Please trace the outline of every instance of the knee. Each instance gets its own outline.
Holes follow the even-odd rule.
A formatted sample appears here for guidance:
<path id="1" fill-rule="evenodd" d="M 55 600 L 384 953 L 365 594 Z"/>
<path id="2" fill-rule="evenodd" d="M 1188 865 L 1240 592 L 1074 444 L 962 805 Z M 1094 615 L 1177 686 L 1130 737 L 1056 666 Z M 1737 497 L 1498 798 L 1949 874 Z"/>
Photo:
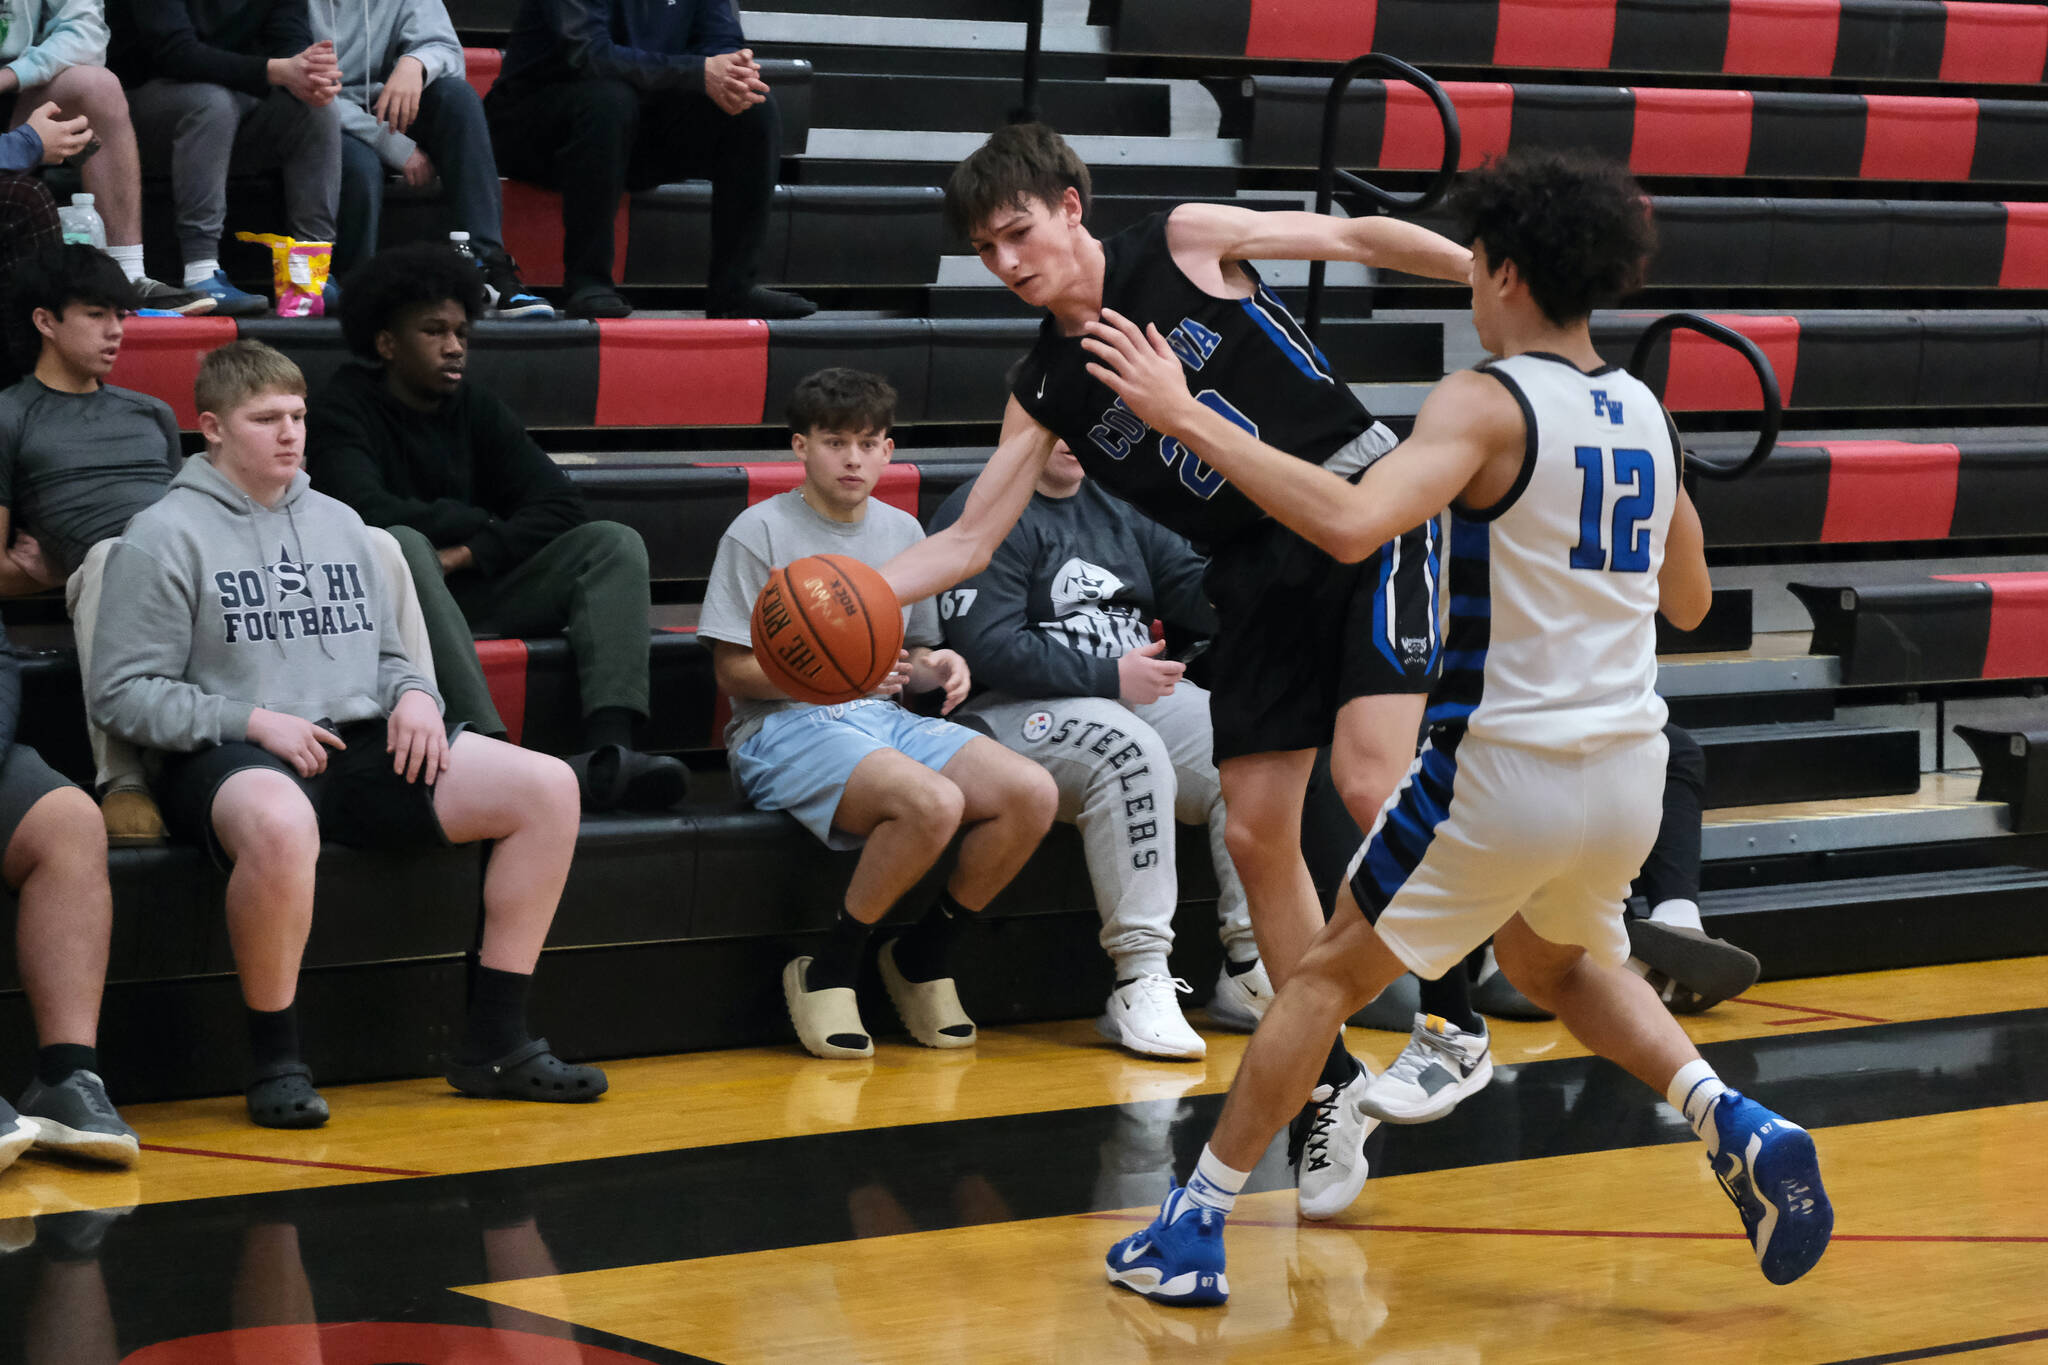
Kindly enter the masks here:
<path id="1" fill-rule="evenodd" d="M 264 876 L 311 874 L 320 852 L 320 835 L 316 816 L 311 804 L 302 798 L 296 801 L 281 801 L 250 808 L 237 814 L 228 828 L 220 829 L 223 845 L 230 849 L 237 867 L 261 871 Z"/>
<path id="2" fill-rule="evenodd" d="M 1413 759 L 1410 754 L 1372 749 L 1345 755 L 1342 760 L 1333 760 L 1332 780 L 1347 811 L 1362 832 L 1370 831 L 1386 801 L 1398 787 Z"/>
<path id="3" fill-rule="evenodd" d="M 1048 829 L 1057 816 L 1059 805 L 1059 789 L 1051 774 L 1034 762 L 1019 757 L 1007 785 L 1004 807 L 1041 833 Z"/>
<path id="4" fill-rule="evenodd" d="M 125 125 L 129 120 L 128 107 L 125 92 L 118 78 L 104 66 L 74 66 L 63 73 L 67 86 L 67 97 L 74 100 L 89 116 L 96 127 L 118 122 Z"/>
<path id="5" fill-rule="evenodd" d="M 438 118 L 452 118 L 480 129 L 484 127 L 483 99 L 466 79 L 450 76 L 434 80 L 424 90 L 421 99 L 422 113 L 431 112 Z"/>
<path id="6" fill-rule="evenodd" d="M 566 829 L 572 840 L 581 823 L 581 789 L 574 772 L 564 760 L 553 756 L 530 752 L 533 770 L 530 783 L 532 799 L 525 803 L 553 829 Z"/>
<path id="7" fill-rule="evenodd" d="M 202 131 L 209 136 L 223 136 L 232 139 L 241 119 L 241 114 L 232 94 L 226 87 L 206 82 L 195 82 L 187 86 L 181 126 Z"/>
<path id="8" fill-rule="evenodd" d="M 105 881 L 108 846 L 105 828 L 97 803 L 81 789 L 67 786 L 45 795 L 30 807 L 29 817 L 34 821 L 32 840 L 21 850 L 23 858 L 9 858 L 16 886 L 38 872 L 55 871 L 68 876 L 88 872 Z M 15 854 L 12 845 L 6 851 Z"/>
<path id="9" fill-rule="evenodd" d="M 930 773 L 924 778 L 907 784 L 895 794 L 892 813 L 908 827 L 921 831 L 935 844 L 944 844 L 956 832 L 964 814 L 964 797 L 957 786 L 937 773 Z"/>
<path id="10" fill-rule="evenodd" d="M 643 539 L 637 530 L 613 521 L 592 521 L 575 528 L 566 534 L 579 537 L 591 563 L 623 572 L 634 573 L 643 579 L 649 575 L 649 560 Z"/>
<path id="11" fill-rule="evenodd" d="M 591 80 L 578 83 L 570 99 L 564 102 L 564 122 L 573 131 L 587 135 L 601 135 L 621 145 L 629 145 L 637 130 L 640 108 L 638 93 L 623 82 L 610 80 Z"/>
<path id="12" fill-rule="evenodd" d="M 407 565 L 417 581 L 429 573 L 437 580 L 441 575 L 435 548 L 425 535 L 413 527 L 400 525 L 384 528 L 396 543 Z"/>
<path id="13" fill-rule="evenodd" d="M 1259 813 L 1231 806 L 1226 812 L 1225 845 L 1233 863 L 1241 874 L 1258 870 L 1282 861 L 1299 858 L 1298 840 L 1281 829 L 1278 822 L 1260 818 Z"/>

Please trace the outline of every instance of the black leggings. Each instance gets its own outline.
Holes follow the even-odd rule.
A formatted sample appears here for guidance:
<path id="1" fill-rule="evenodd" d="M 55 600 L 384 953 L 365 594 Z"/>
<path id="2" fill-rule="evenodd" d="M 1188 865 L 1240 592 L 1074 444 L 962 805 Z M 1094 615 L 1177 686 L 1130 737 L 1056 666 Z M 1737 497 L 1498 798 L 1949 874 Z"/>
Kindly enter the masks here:
<path id="1" fill-rule="evenodd" d="M 1691 735 L 1675 724 L 1667 724 L 1664 731 L 1670 747 L 1663 801 L 1663 819 L 1656 841 L 1631 889 L 1652 908 L 1671 899 L 1698 901 L 1701 883 L 1702 818 L 1704 806 L 1705 762 L 1703 751 Z"/>

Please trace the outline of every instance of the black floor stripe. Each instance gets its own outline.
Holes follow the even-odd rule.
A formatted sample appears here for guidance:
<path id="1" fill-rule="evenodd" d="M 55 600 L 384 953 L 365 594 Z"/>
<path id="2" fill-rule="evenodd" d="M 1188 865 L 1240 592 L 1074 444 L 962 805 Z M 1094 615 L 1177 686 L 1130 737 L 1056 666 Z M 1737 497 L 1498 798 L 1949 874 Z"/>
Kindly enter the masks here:
<path id="1" fill-rule="evenodd" d="M 1965 1354 L 2015 1344 L 2038 1341 L 2048 1341 L 2048 1328 L 1877 1355 L 1871 1355 L 1828 1362 L 1827 1365 L 1886 1365 Z"/>

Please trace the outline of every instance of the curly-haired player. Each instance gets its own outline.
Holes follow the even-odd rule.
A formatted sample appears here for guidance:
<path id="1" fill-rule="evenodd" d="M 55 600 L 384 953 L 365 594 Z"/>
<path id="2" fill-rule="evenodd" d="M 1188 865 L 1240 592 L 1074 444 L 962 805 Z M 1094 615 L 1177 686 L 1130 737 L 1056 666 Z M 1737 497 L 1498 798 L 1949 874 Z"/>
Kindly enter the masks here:
<path id="1" fill-rule="evenodd" d="M 1640 190 L 1618 167 L 1545 154 L 1517 157 L 1466 180 L 1455 203 L 1474 233 L 1473 316 L 1482 344 L 1499 359 L 1444 379 L 1422 407 L 1411 436 L 1353 485 L 1262 444 L 1194 399 L 1167 339 L 1115 315 L 1088 327 L 1095 372 L 1153 427 L 1191 444 L 1259 506 L 1341 560 L 1355 560 L 1403 529 L 1450 509 L 1453 594 L 1444 676 L 1430 695 L 1428 743 L 1348 875 L 1336 914 L 1309 949 L 1261 1022 L 1189 1185 L 1170 1191 L 1155 1223 L 1110 1249 L 1110 1280 L 1165 1303 L 1214 1304 L 1226 1298 L 1222 1224 L 1254 1163 L 1312 1086 L 1326 1040 L 1344 1018 L 1403 970 L 1435 978 L 1492 934 L 1502 968 L 1529 998 L 1557 1014 L 1583 1043 L 1664 1094 L 1702 1139 L 1770 1281 L 1788 1283 L 1818 1262 L 1833 1225 L 1809 1134 L 1722 1084 L 1645 982 L 1629 972 L 1621 903 L 1657 832 L 1666 759 L 1665 705 L 1655 692 L 1654 614 L 1694 626 L 1712 599 L 1698 518 L 1682 486 L 1679 437 L 1653 393 L 1594 350 L 1587 315 L 1637 282 L 1653 240 Z"/>

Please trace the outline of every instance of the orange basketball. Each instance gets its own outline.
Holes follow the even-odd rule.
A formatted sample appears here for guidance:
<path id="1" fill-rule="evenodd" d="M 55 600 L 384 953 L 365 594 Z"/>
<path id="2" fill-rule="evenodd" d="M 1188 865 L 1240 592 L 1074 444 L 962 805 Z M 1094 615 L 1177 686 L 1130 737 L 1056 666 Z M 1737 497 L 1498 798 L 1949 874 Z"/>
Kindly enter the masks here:
<path id="1" fill-rule="evenodd" d="M 876 569 L 841 554 L 805 557 L 773 571 L 756 601 L 751 622 L 753 650 L 769 681 L 794 699 L 815 704 L 844 703 L 870 694 L 894 668 L 903 644 L 903 617 L 894 593 Z"/>

